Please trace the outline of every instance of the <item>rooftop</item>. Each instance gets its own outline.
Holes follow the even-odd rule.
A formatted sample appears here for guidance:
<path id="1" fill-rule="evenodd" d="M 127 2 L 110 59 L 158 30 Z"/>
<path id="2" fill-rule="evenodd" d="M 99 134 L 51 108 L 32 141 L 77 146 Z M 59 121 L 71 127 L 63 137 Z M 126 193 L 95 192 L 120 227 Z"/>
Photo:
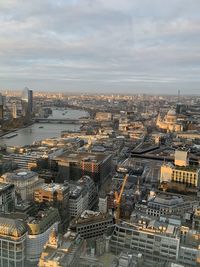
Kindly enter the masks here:
<path id="1" fill-rule="evenodd" d="M 45 191 L 54 192 L 59 191 L 63 191 L 68 188 L 68 184 L 63 184 L 53 183 L 47 184 L 45 183 L 43 184 L 39 187 Z"/>
<path id="2" fill-rule="evenodd" d="M 100 212 L 96 212 L 89 210 L 85 210 L 80 216 L 80 217 L 74 219 L 72 224 L 77 224 L 75 225 L 81 224 L 88 223 L 92 222 L 91 223 L 95 221 L 102 220 L 110 218 L 114 218 L 112 216 L 108 214 L 104 214 Z"/>
<path id="3" fill-rule="evenodd" d="M 15 186 L 12 184 L 4 183 L 0 183 L 0 192 L 4 191 L 9 188 L 13 188 Z"/>
<path id="4" fill-rule="evenodd" d="M 162 194 L 159 194 L 159 195 L 154 198 L 153 197 L 150 201 L 149 199 L 149 203 L 159 204 L 164 205 L 171 206 L 176 205 L 182 203 L 184 203 L 184 201 L 182 197 L 175 196 Z"/>
<path id="5" fill-rule="evenodd" d="M 12 172 L 7 173 L 3 175 L 2 176 L 7 178 L 11 180 L 28 180 L 35 177 L 36 175 L 37 177 L 37 173 L 34 172 L 27 169 L 18 169 Z"/>
<path id="6" fill-rule="evenodd" d="M 106 159 L 109 156 L 102 153 L 88 153 L 84 152 L 74 153 L 65 152 L 60 156 L 56 157 L 56 160 L 61 161 L 67 161 L 78 162 L 82 161 L 87 162 L 91 162 L 100 163 Z"/>
<path id="7" fill-rule="evenodd" d="M 170 236 L 175 237 L 179 234 L 178 227 L 177 227 L 171 224 L 164 222 L 159 221 L 154 219 L 153 220 L 145 219 L 141 219 L 136 223 L 130 223 L 123 221 L 119 226 L 131 228 L 135 229 L 134 230 L 147 232 L 152 233 L 156 233 L 161 234 L 165 236 Z"/>
<path id="8" fill-rule="evenodd" d="M 14 219 L 12 215 L 10 217 L 9 214 L 7 214 L 5 215 L 1 214 L 0 219 L 0 235 L 11 237 L 15 237 L 15 238 L 23 236 L 27 231 L 27 228 L 26 224 L 23 220 L 19 219 Z"/>

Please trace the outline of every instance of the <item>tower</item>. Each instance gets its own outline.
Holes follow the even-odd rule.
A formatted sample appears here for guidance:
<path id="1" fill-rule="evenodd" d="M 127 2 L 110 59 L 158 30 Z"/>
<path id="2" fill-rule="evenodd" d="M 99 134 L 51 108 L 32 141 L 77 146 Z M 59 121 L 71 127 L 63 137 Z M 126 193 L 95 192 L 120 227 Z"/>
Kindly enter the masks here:
<path id="1" fill-rule="evenodd" d="M 3 105 L 4 107 L 3 103 L 4 105 L 3 101 L 4 103 L 3 98 L 3 97 L 0 93 L 0 120 L 3 120 L 4 116 Z"/>
<path id="2" fill-rule="evenodd" d="M 178 104 L 180 101 L 180 90 L 178 90 Z"/>
<path id="3" fill-rule="evenodd" d="M 17 117 L 17 106 L 15 102 L 14 101 L 12 108 L 12 115 L 15 120 Z"/>
<path id="4" fill-rule="evenodd" d="M 33 91 L 28 89 L 29 88 L 25 87 L 22 93 L 21 104 L 22 102 L 22 113 L 24 117 L 30 117 L 32 113 L 33 109 Z"/>

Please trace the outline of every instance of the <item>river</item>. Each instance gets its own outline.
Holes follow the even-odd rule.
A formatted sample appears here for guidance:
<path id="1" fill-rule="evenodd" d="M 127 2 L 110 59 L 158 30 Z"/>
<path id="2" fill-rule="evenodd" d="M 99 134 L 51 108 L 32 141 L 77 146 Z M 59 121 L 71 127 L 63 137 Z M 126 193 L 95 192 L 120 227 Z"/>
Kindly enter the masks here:
<path id="1" fill-rule="evenodd" d="M 61 133 L 61 131 L 65 131 L 69 130 L 71 131 L 80 129 L 80 125 L 68 124 L 63 124 L 43 123 L 36 123 L 28 127 L 20 129 L 13 133 L 18 135 L 14 137 L 9 139 L 8 139 L 6 134 L 5 136 L 0 138 L 0 145 L 13 146 L 22 146 L 29 145 L 36 141 L 48 138 L 56 137 L 60 137 Z M 51 114 L 53 115 L 48 118 L 60 119 L 59 118 L 77 119 L 81 117 L 89 116 L 90 115 L 86 112 L 81 110 L 65 109 L 67 110 L 59 109 L 53 109 L 53 113 Z M 39 128 L 42 126 L 44 128 Z M 10 133 L 9 136 L 11 135 Z"/>

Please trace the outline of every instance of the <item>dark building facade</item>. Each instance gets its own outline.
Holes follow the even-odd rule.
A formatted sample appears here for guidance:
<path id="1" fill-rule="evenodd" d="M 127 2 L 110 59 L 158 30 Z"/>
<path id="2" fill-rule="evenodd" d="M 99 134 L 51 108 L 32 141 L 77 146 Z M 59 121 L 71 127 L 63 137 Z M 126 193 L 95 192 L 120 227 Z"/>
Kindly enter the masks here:
<path id="1" fill-rule="evenodd" d="M 8 213 L 13 211 L 15 207 L 15 197 L 14 186 L 13 184 L 1 183 L 0 184 L 0 212 L 3 213 Z"/>
<path id="2" fill-rule="evenodd" d="M 58 164 L 58 169 L 59 173 L 58 178 L 58 182 L 62 182 L 65 180 L 77 180 L 81 178 L 82 176 L 86 175 L 92 178 L 96 185 L 101 185 L 107 178 L 111 172 L 112 170 L 112 157 L 110 154 L 106 155 L 102 153 L 90 153 L 80 152 L 78 153 L 65 153 L 62 155 L 56 158 L 56 160 Z"/>

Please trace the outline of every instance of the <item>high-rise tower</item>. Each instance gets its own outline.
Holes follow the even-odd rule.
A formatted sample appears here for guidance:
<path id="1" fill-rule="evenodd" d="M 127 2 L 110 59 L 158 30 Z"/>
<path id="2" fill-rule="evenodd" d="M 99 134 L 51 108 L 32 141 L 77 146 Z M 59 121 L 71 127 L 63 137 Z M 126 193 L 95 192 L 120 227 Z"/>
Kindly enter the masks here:
<path id="1" fill-rule="evenodd" d="M 0 93 L 0 120 L 3 120 L 4 116 L 3 108 L 4 104 L 3 106 L 4 103 L 4 100 L 2 95 Z"/>
<path id="2" fill-rule="evenodd" d="M 33 109 L 33 94 L 32 90 L 30 90 L 26 87 L 25 87 L 22 93 L 22 99 L 21 97 L 22 107 L 22 113 L 24 117 L 30 117 L 32 113 Z"/>

